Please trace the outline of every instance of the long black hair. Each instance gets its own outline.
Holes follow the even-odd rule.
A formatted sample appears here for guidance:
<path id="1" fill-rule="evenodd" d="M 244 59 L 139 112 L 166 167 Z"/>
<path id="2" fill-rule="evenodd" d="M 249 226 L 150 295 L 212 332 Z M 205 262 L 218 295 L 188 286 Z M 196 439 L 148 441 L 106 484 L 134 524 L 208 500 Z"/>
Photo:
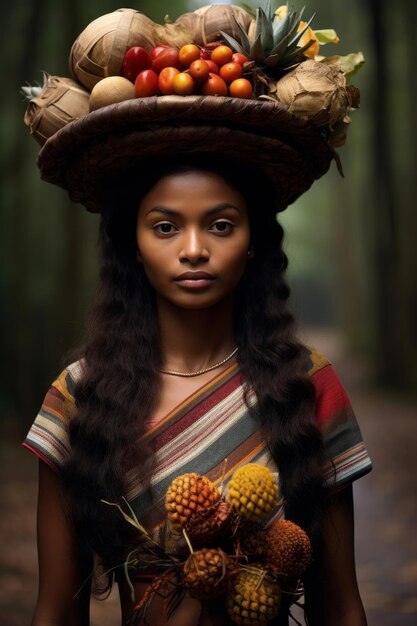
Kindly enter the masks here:
<path id="1" fill-rule="evenodd" d="M 307 373 L 309 365 L 308 350 L 296 340 L 294 321 L 287 307 L 289 292 L 284 276 L 288 261 L 282 247 L 283 231 L 275 216 L 275 188 L 264 174 L 237 161 L 226 160 L 219 157 L 195 156 L 191 159 L 158 161 L 127 172 L 103 186 L 100 237 L 101 270 L 99 288 L 87 329 L 82 376 L 75 388 L 76 412 L 70 423 L 71 456 L 64 469 L 64 480 L 74 522 L 86 545 L 100 556 L 106 568 L 111 568 L 121 561 L 131 538 L 130 528 L 117 512 L 101 503 L 102 499 L 119 503 L 125 491 L 125 469 L 133 464 L 152 466 L 152 456 L 147 448 L 135 444 L 144 430 L 145 421 L 152 411 L 159 391 L 161 358 L 154 293 L 136 256 L 136 219 L 140 200 L 163 175 L 195 169 L 217 173 L 244 196 L 248 206 L 252 246 L 255 252 L 236 291 L 234 320 L 239 364 L 249 387 L 255 391 L 258 403 L 253 408 L 272 456 L 280 472 L 287 517 L 298 523 L 313 536 L 318 526 L 323 504 L 322 482 L 323 448 L 320 434 L 314 423 L 315 393 Z"/>

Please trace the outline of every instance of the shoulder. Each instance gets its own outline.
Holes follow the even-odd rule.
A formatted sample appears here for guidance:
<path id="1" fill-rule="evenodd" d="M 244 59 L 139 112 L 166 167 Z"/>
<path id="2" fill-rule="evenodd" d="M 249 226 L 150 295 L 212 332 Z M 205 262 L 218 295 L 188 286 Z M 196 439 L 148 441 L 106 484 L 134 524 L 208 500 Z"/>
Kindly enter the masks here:
<path id="1" fill-rule="evenodd" d="M 54 380 L 45 396 L 39 411 L 24 441 L 23 445 L 45 462 L 59 474 L 62 467 L 70 453 L 69 425 L 76 411 L 74 393 L 76 382 L 81 379 L 83 372 L 83 361 L 77 361 L 64 369 L 58 377 Z"/>
<path id="2" fill-rule="evenodd" d="M 322 370 L 331 364 L 327 357 L 313 347 L 307 347 L 308 355 L 307 360 L 308 374 L 311 378 L 318 372 Z"/>
<path id="3" fill-rule="evenodd" d="M 308 348 L 309 352 L 309 367 L 308 374 L 314 386 L 316 399 L 316 423 L 323 431 L 334 425 L 341 419 L 344 420 L 353 415 L 351 404 L 347 393 L 332 363 L 321 353 L 313 348 Z"/>
<path id="4" fill-rule="evenodd" d="M 59 395 L 63 403 L 71 406 L 75 404 L 74 393 L 75 386 L 82 377 L 84 369 L 84 359 L 81 359 L 68 365 L 52 383 L 49 393 L 58 392 Z"/>

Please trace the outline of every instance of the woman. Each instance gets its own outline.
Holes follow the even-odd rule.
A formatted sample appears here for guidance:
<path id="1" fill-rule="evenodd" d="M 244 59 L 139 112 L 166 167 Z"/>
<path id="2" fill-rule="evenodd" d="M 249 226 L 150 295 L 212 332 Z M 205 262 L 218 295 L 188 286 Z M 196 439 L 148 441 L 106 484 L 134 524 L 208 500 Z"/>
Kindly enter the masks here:
<path id="1" fill-rule="evenodd" d="M 363 626 L 366 621 L 357 586 L 354 564 L 352 482 L 371 468 L 348 400 L 330 364 L 320 354 L 301 345 L 295 337 L 293 320 L 286 306 L 289 292 L 283 276 L 288 262 L 282 248 L 283 231 L 276 220 L 276 188 L 264 174 L 236 160 L 198 156 L 150 161 L 137 184 L 131 170 L 106 186 L 101 196 L 101 283 L 88 330 L 86 346 L 79 361 L 69 366 L 53 385 L 25 443 L 40 457 L 38 523 L 40 586 L 33 626 L 48 624 L 88 625 L 89 577 L 93 568 L 93 554 L 98 554 L 111 578 L 114 570 L 119 584 L 123 619 L 127 619 L 133 608 L 127 584 L 119 567 L 134 539 L 131 528 L 116 510 L 101 501 L 120 502 L 126 496 L 142 524 L 153 531 L 164 520 L 163 500 L 167 485 L 175 476 L 195 470 L 218 482 L 245 462 L 269 463 L 278 471 L 286 516 L 304 528 L 311 536 L 316 554 L 306 577 L 306 613 L 311 625 Z M 231 624 L 221 601 L 203 603 L 186 597 L 167 623 L 161 599 L 156 598 L 150 613 L 150 624 Z M 143 595 L 152 573 L 136 580 L 136 601 Z M 283 607 L 274 624 L 288 624 L 288 608 Z"/>

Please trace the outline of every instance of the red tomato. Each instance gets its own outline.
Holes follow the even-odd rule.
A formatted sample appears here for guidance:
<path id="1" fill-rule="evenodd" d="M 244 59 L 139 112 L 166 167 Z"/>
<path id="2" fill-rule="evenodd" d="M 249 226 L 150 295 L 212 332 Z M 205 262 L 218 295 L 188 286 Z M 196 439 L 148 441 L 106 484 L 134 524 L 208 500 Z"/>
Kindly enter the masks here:
<path id="1" fill-rule="evenodd" d="M 224 80 L 218 75 L 210 72 L 209 77 L 202 85 L 202 94 L 206 95 L 221 96 L 227 96 L 227 86 Z"/>
<path id="2" fill-rule="evenodd" d="M 152 63 L 152 70 L 159 74 L 162 69 L 166 67 L 173 67 L 180 68 L 179 57 L 179 52 L 177 48 L 170 47 L 160 52 L 153 60 Z"/>
<path id="3" fill-rule="evenodd" d="M 193 79 L 197 82 L 202 82 L 208 79 L 210 71 L 210 68 L 207 62 L 202 59 L 194 60 L 189 67 L 189 72 Z"/>
<path id="4" fill-rule="evenodd" d="M 243 98 L 247 99 L 252 97 L 253 91 L 252 84 L 246 78 L 240 78 L 233 81 L 229 86 L 229 91 L 230 95 L 234 97 Z"/>
<path id="5" fill-rule="evenodd" d="M 152 63 L 149 55 L 145 49 L 139 46 L 135 46 L 127 50 L 123 60 L 122 72 L 124 77 L 134 82 L 138 74 L 142 71 L 150 68 Z"/>
<path id="6" fill-rule="evenodd" d="M 188 68 L 192 62 L 200 58 L 200 49 L 194 44 L 187 44 L 182 46 L 179 52 L 179 61 L 184 67 Z"/>
<path id="7" fill-rule="evenodd" d="M 175 93 L 174 86 L 173 82 L 176 75 L 180 73 L 178 69 L 173 67 L 167 67 L 162 69 L 159 75 L 158 80 L 159 89 L 162 94 L 167 95 Z"/>
<path id="8" fill-rule="evenodd" d="M 203 49 L 201 50 L 200 51 L 200 58 L 204 60 L 208 60 L 210 59 L 210 55 L 208 51 L 204 49 Z"/>
<path id="9" fill-rule="evenodd" d="M 149 55 L 152 61 L 164 50 L 168 48 L 169 48 L 169 46 L 165 44 L 161 44 L 157 46 L 156 46 L 150 50 Z"/>
<path id="10" fill-rule="evenodd" d="M 246 56 L 241 53 L 237 52 L 238 53 L 234 53 L 232 57 L 232 62 L 234 62 L 238 63 L 243 66 L 245 62 L 246 63 L 250 61 L 249 60 Z"/>
<path id="11" fill-rule="evenodd" d="M 194 91 L 194 82 L 192 77 L 189 73 L 185 72 L 181 72 L 176 75 L 173 80 L 173 84 L 174 88 L 176 94 L 183 95 L 191 95 Z"/>
<path id="12" fill-rule="evenodd" d="M 148 69 L 139 73 L 135 81 L 135 97 L 147 97 L 157 95 L 159 90 L 158 87 L 158 75 L 152 69 Z"/>
<path id="13" fill-rule="evenodd" d="M 226 64 L 221 67 L 219 73 L 220 75 L 227 84 L 241 77 L 243 72 L 243 66 L 236 62 L 231 62 Z"/>
<path id="14" fill-rule="evenodd" d="M 232 60 L 233 50 L 229 46 L 223 45 L 215 47 L 211 54 L 211 58 L 214 62 L 220 66 L 230 62 Z"/>
<path id="15" fill-rule="evenodd" d="M 208 60 L 206 60 L 206 62 L 209 67 L 210 72 L 215 74 L 219 74 L 219 68 L 217 64 L 215 62 L 210 59 Z"/>

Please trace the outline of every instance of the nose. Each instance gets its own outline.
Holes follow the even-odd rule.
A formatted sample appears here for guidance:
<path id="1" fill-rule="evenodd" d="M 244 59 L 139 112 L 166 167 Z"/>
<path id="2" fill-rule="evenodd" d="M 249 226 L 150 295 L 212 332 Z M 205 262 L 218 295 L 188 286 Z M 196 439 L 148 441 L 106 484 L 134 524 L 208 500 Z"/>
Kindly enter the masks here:
<path id="1" fill-rule="evenodd" d="M 209 250 L 207 249 L 205 239 L 202 232 L 194 228 L 184 232 L 181 241 L 181 248 L 179 254 L 179 258 L 180 262 L 189 262 L 193 264 L 200 262 L 206 262 L 209 258 Z"/>

